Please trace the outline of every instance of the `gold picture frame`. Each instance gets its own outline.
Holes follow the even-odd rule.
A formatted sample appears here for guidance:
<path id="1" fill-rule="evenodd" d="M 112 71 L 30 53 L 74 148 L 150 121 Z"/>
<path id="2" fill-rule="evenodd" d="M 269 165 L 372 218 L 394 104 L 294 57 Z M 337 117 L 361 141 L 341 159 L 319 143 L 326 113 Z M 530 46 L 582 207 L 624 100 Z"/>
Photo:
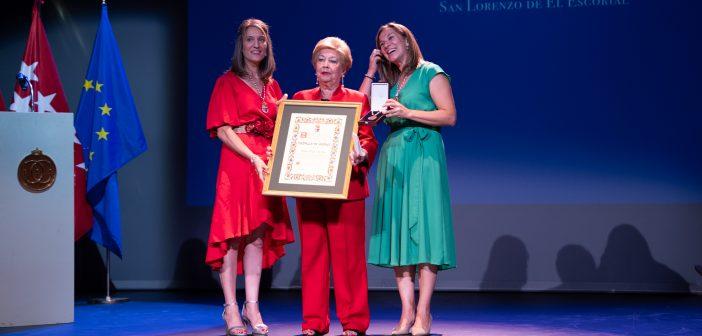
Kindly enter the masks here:
<path id="1" fill-rule="evenodd" d="M 279 104 L 272 144 L 273 155 L 268 164 L 269 172 L 265 178 L 263 194 L 268 195 L 336 199 L 347 199 L 352 166 L 349 155 L 354 145 L 353 135 L 358 132 L 358 122 L 363 103 L 355 102 L 307 101 L 299 100 L 284 100 Z"/>

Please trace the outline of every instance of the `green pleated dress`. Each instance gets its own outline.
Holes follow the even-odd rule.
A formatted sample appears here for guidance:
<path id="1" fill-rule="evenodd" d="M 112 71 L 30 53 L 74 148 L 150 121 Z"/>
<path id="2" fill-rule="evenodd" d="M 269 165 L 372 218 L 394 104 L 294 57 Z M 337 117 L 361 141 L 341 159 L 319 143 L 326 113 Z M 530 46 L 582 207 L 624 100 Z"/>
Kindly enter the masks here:
<path id="1" fill-rule="evenodd" d="M 374 201 L 372 230 L 369 242 L 368 262 L 377 266 L 390 267 L 422 264 L 426 263 L 437 265 L 440 271 L 456 267 L 455 247 L 449 189 L 448 184 L 445 151 L 440 129 L 403 118 L 387 118 L 386 123 L 392 129 L 381 149 L 377 169 L 377 187 Z M 432 111 L 437 109 L 429 92 L 429 83 L 437 74 L 447 75 L 438 65 L 424 61 L 408 79 L 399 96 L 399 101 L 409 109 Z M 390 96 L 394 98 L 397 88 L 397 84 L 390 90 Z"/>

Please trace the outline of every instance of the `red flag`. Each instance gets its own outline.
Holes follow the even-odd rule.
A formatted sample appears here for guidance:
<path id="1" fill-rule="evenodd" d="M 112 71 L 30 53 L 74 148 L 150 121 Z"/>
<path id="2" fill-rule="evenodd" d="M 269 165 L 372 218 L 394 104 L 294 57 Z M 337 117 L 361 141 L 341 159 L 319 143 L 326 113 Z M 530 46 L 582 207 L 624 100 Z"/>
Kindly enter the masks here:
<path id="1" fill-rule="evenodd" d="M 7 110 L 2 93 L 0 90 L 0 111 L 5 111 Z"/>
<path id="2" fill-rule="evenodd" d="M 35 94 L 32 98 L 30 89 L 23 91 L 20 86 L 16 84 L 12 103 L 9 109 L 19 112 L 69 112 L 68 105 L 51 50 L 40 16 L 39 8 L 43 1 L 35 0 L 33 8 L 30 31 L 20 70 L 30 80 Z M 86 198 L 86 173 L 81 146 L 76 137 L 74 137 L 74 189 L 75 231 L 75 241 L 89 231 L 92 225 L 92 212 Z"/>

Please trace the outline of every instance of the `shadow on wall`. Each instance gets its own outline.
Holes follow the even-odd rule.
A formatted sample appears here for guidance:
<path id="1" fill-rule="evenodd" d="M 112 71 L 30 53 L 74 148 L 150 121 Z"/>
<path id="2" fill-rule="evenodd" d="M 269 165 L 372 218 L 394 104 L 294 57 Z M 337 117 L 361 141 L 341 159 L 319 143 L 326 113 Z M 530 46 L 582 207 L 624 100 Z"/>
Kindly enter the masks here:
<path id="1" fill-rule="evenodd" d="M 215 289 L 219 288 L 219 284 L 213 277 L 213 273 L 210 267 L 205 263 L 206 245 L 202 240 L 193 238 L 184 242 L 181 246 L 178 253 L 175 270 L 169 288 L 194 289 Z"/>
<path id="2" fill-rule="evenodd" d="M 297 203 L 295 198 L 291 197 L 287 197 L 286 200 L 291 222 L 294 228 L 295 242 L 291 244 L 286 245 L 286 256 L 275 264 L 271 269 L 271 285 L 272 283 L 272 279 L 277 277 L 282 272 L 290 272 L 288 271 L 283 271 L 282 263 L 288 264 L 294 262 L 295 264 L 295 270 L 287 285 L 287 288 L 301 288 L 301 267 L 300 244 L 301 238 L 299 235 L 299 222 L 297 218 Z"/>
<path id="3" fill-rule="evenodd" d="M 579 245 L 570 244 L 565 246 L 558 251 L 556 262 L 556 266 L 558 274 L 561 280 L 562 284 L 552 289 L 555 290 L 574 290 L 586 288 L 597 288 L 600 284 L 601 280 L 598 274 L 597 266 L 593 256 L 587 249 Z"/>
<path id="4" fill-rule="evenodd" d="M 480 290 L 519 290 L 523 288 L 527 281 L 527 271 L 529 256 L 525 244 L 519 239 L 510 235 L 503 235 L 496 240 L 491 249 L 488 265 L 480 286 Z"/>
<path id="5" fill-rule="evenodd" d="M 558 252 L 556 263 L 557 270 L 563 284 L 552 289 L 559 290 L 571 290 L 638 291 L 690 292 L 689 283 L 679 274 L 654 259 L 647 241 L 637 228 L 629 224 L 621 224 L 610 232 L 605 250 L 600 260 L 600 264 L 597 268 L 592 254 L 583 247 L 578 245 L 567 245 Z"/>
<path id="6" fill-rule="evenodd" d="M 295 262 L 296 266 L 295 267 L 295 272 L 290 280 L 288 284 L 288 288 L 302 288 L 302 282 L 300 279 L 300 266 L 301 268 L 300 257 Z M 281 264 L 279 260 L 270 270 L 271 278 L 271 286 L 272 284 L 272 279 L 276 277 L 280 274 L 281 270 Z"/>

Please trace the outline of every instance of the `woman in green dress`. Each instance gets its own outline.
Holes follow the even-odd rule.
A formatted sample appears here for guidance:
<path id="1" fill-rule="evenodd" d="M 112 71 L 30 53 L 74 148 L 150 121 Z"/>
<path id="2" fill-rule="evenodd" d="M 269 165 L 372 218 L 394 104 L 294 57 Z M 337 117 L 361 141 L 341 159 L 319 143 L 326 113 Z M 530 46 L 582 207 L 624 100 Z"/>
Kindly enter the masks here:
<path id="1" fill-rule="evenodd" d="M 377 71 L 381 80 L 391 84 L 390 99 L 384 104 L 385 123 L 390 126 L 391 131 L 383 145 L 378 159 L 376 196 L 374 202 L 373 219 L 368 258 L 369 263 L 380 266 L 393 268 L 402 304 L 402 313 L 399 323 L 391 334 L 405 334 L 420 335 L 429 334 L 431 326 L 430 303 L 439 270 L 454 268 L 456 263 L 452 218 L 444 146 L 440 131 L 441 127 L 454 125 L 456 121 L 455 105 L 448 75 L 438 65 L 424 60 L 414 35 L 405 26 L 395 23 L 389 23 L 380 27 L 376 36 L 376 48 L 371 55 L 368 69 L 360 90 L 369 95 L 372 81 Z M 414 278 L 418 273 L 419 297 L 415 305 Z"/>

